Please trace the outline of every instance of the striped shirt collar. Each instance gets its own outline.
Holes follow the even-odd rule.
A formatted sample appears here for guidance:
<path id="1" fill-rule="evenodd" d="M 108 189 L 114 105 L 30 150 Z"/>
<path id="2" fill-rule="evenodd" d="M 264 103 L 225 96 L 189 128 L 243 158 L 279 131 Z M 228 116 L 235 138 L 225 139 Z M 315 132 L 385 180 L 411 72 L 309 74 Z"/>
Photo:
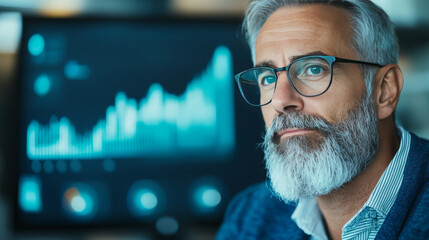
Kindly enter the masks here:
<path id="1" fill-rule="evenodd" d="M 407 158 L 409 153 L 411 140 L 411 136 L 409 132 L 405 130 L 401 127 L 398 127 L 400 133 L 402 133 L 400 146 L 397 152 L 391 162 L 382 175 L 376 186 L 364 206 L 367 206 L 372 208 L 386 217 L 388 213 L 392 207 L 395 201 L 404 177 L 403 174 L 405 167 Z"/>
<path id="2" fill-rule="evenodd" d="M 355 234 L 359 234 L 359 222 L 367 216 L 374 219 L 376 221 L 378 217 L 379 222 L 382 223 L 395 202 L 397 195 L 403 179 L 403 174 L 411 143 L 411 137 L 410 133 L 401 127 L 398 127 L 398 133 L 401 137 L 400 147 L 394 157 L 385 170 L 379 180 L 376 186 L 367 201 L 357 214 L 348 221 L 343 227 L 343 234 L 342 239 L 346 235 Z M 311 239 L 323 240 L 328 239 L 323 224 L 322 216 L 317 204 L 317 200 L 315 198 L 309 199 L 300 200 L 292 216 L 292 218 L 301 230 L 303 230 L 306 234 L 311 235 Z M 381 224 L 376 228 L 372 228 L 372 232 L 370 235 L 375 237 L 378 230 L 381 226 Z M 368 214 L 368 209 L 370 209 L 379 214 Z"/>
<path id="3" fill-rule="evenodd" d="M 312 198 L 308 199 L 304 199 L 300 200 L 296 208 L 291 217 L 293 221 L 297 224 L 298 227 L 308 235 L 311 235 L 311 240 L 315 239 L 320 240 L 328 240 L 327 235 L 325 231 L 323 222 L 322 215 L 318 206 L 316 198 Z"/>

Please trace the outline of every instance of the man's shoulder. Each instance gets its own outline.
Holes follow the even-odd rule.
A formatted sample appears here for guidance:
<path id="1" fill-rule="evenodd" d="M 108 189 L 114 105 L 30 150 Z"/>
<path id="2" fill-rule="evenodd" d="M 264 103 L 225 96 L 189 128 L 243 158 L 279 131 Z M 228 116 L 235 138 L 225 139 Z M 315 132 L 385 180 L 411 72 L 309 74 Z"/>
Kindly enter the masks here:
<path id="1" fill-rule="evenodd" d="M 429 239 L 429 185 L 428 178 L 426 173 L 426 181 L 424 185 L 414 201 L 406 220 L 402 231 L 401 232 L 401 236 L 405 239 Z"/>
<path id="2" fill-rule="evenodd" d="M 411 132 L 410 131 L 411 138 L 410 149 L 410 153 L 409 158 L 410 156 L 424 159 L 427 163 L 429 159 L 429 140 L 427 139 L 421 138 L 413 133 Z"/>
<path id="3" fill-rule="evenodd" d="M 410 150 L 404 172 L 404 178 L 396 200 L 390 212 L 376 239 L 405 239 L 409 240 L 416 239 L 429 239 L 429 188 L 429 141 L 418 137 L 411 132 L 411 141 Z"/>
<path id="4" fill-rule="evenodd" d="M 401 235 L 409 239 L 429 239 L 429 178 L 429 141 L 425 139 L 420 138 L 413 134 L 412 135 L 412 143 L 414 146 L 410 147 L 414 153 L 412 156 L 417 159 L 420 164 L 416 167 L 418 168 L 413 171 L 416 175 L 420 175 L 421 187 L 418 191 L 416 195 L 409 213 L 407 217 L 405 225 Z M 409 172 L 407 174 L 411 175 L 413 173 Z M 422 174 L 418 174 L 419 171 Z"/>
<path id="5" fill-rule="evenodd" d="M 227 210 L 227 213 L 232 213 L 240 218 L 247 217 L 251 217 L 255 215 L 259 217 L 263 216 L 266 214 L 276 213 L 280 211 L 281 214 L 287 215 L 291 216 L 296 206 L 297 205 L 291 204 L 287 204 L 283 201 L 272 191 L 267 182 L 263 182 L 251 186 L 246 189 L 235 196 L 231 202 Z M 270 216 L 271 218 L 274 216 Z"/>
<path id="6" fill-rule="evenodd" d="M 286 236 L 295 236 L 287 239 L 301 239 L 300 236 L 305 236 L 302 232 L 290 218 L 296 206 L 291 204 L 287 204 L 279 199 L 271 190 L 266 183 L 261 183 L 249 187 L 234 197 L 230 203 L 226 212 L 223 223 L 217 235 L 217 239 L 230 239 L 234 238 L 243 239 L 280 239 Z"/>

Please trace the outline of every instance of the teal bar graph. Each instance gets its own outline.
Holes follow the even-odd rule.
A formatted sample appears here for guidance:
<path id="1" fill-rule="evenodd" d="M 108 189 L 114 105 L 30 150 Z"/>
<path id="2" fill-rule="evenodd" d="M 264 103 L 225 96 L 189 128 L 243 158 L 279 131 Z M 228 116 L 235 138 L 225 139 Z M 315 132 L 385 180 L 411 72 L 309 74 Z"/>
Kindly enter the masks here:
<path id="1" fill-rule="evenodd" d="M 27 129 L 27 155 L 30 160 L 89 159 L 107 158 L 148 157 L 165 157 L 191 154 L 204 155 L 221 155 L 230 154 L 235 146 L 232 57 L 229 49 L 224 46 L 218 46 L 215 50 L 211 61 L 206 68 L 189 82 L 184 93 L 178 96 L 168 93 L 159 83 L 154 83 L 149 87 L 146 97 L 139 101 L 127 97 L 124 92 L 117 92 L 113 105 L 107 107 L 105 116 L 96 123 L 92 130 L 82 133 L 77 133 L 71 120 L 66 117 L 57 118 L 53 116 L 48 124 L 42 125 L 36 120 L 31 121 Z"/>

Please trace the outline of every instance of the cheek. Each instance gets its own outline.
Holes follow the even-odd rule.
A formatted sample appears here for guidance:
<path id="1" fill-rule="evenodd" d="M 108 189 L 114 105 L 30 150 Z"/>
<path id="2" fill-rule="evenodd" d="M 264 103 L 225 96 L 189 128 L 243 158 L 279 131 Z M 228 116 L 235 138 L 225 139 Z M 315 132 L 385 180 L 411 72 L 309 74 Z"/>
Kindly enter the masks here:
<path id="1" fill-rule="evenodd" d="M 318 109 L 322 116 L 328 121 L 332 123 L 337 123 L 347 117 L 348 112 L 359 104 L 362 99 L 363 94 L 365 90 L 364 87 L 359 86 L 355 84 L 350 84 L 348 85 L 342 85 L 329 90 L 325 95 L 320 96 L 325 99 L 320 99 L 320 102 L 315 104 L 320 105 L 315 109 Z M 320 103 L 324 103 L 325 104 L 318 104 Z"/>
<path id="2" fill-rule="evenodd" d="M 274 110 L 270 109 L 268 105 L 261 107 L 261 111 L 264 119 L 265 125 L 268 128 L 271 124 L 275 116 L 276 112 Z"/>
<path id="3" fill-rule="evenodd" d="M 354 99 L 349 92 L 332 92 L 328 94 L 329 91 L 323 95 L 314 98 L 307 101 L 306 112 L 318 115 L 322 117 L 327 121 L 331 123 L 337 123 L 342 120 L 346 116 L 349 111 L 355 104 L 353 105 Z"/>

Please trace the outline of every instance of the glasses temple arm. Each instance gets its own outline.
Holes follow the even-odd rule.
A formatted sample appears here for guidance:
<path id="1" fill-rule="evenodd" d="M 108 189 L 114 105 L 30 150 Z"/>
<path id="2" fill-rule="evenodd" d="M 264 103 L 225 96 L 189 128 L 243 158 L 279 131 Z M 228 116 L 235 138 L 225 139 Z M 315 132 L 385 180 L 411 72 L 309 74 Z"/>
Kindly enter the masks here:
<path id="1" fill-rule="evenodd" d="M 244 83 L 249 84 L 257 85 L 254 81 L 250 81 L 242 79 L 240 80 L 238 80 Z"/>
<path id="2" fill-rule="evenodd" d="M 352 63 L 363 64 L 375 66 L 379 67 L 383 67 L 385 66 L 380 64 L 374 63 L 361 61 L 345 59 L 341 58 L 337 58 L 337 57 L 335 58 L 337 62 L 348 63 Z"/>

